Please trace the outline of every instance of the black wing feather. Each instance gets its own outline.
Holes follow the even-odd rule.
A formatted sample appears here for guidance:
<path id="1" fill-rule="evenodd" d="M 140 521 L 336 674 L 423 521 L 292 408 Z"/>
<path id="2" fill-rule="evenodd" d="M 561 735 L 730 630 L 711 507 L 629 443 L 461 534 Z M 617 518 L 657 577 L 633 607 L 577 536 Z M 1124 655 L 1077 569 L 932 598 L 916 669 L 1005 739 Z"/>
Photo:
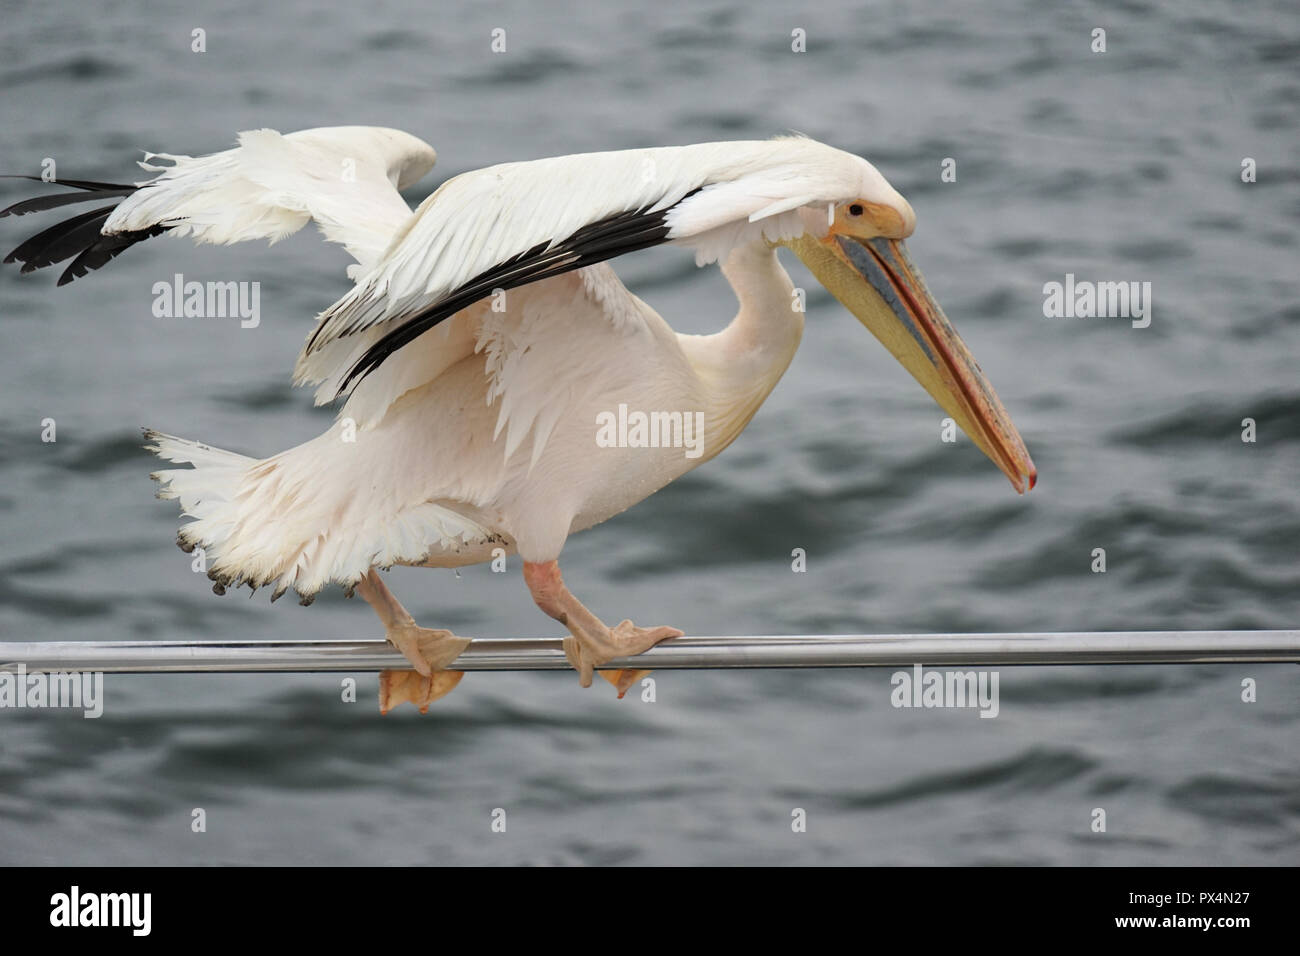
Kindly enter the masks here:
<path id="1" fill-rule="evenodd" d="M 114 203 L 62 221 L 28 239 L 5 257 L 4 263 L 23 262 L 21 272 L 26 273 L 77 256 L 60 277 L 57 284 L 62 286 L 105 264 L 136 243 L 166 231 L 171 225 L 157 225 L 144 229 L 110 235 L 102 234 L 103 226 L 119 202 L 142 187 L 132 185 L 83 180 L 56 180 L 55 184 L 81 190 L 75 193 L 62 193 L 23 200 L 0 211 L 0 217 L 44 211 L 75 203 L 110 197 L 118 197 Z M 41 182 L 46 181 L 37 176 L 13 175 L 0 178 L 18 178 Z"/>
<path id="2" fill-rule="evenodd" d="M 10 178 L 41 182 L 78 189 L 77 193 L 63 193 L 37 197 L 16 203 L 0 211 L 0 218 L 12 215 L 23 215 L 74 203 L 94 200 L 100 196 L 126 196 L 134 192 L 138 187 L 130 184 L 119 184 L 80 180 L 46 180 L 36 176 L 13 174 L 2 174 L 0 178 Z"/>
<path id="3" fill-rule="evenodd" d="M 353 381 L 363 378 L 378 367 L 391 355 L 450 316 L 492 293 L 494 289 L 515 288 L 591 265 L 666 241 L 669 229 L 666 219 L 673 206 L 653 212 L 643 209 L 627 211 L 587 225 L 558 243 L 542 243 L 481 274 L 455 290 L 434 305 L 397 320 L 401 322 L 366 351 L 346 374 L 336 396 L 342 395 Z M 683 197 L 682 201 L 695 193 L 697 189 Z"/>
<path id="4" fill-rule="evenodd" d="M 121 190 L 130 191 L 140 187 L 131 184 L 109 183 L 97 181 L 66 179 L 47 180 L 42 177 L 22 174 L 0 174 L 0 178 L 24 179 L 25 180 L 75 188 L 90 191 L 117 191 Z"/>
<path id="5" fill-rule="evenodd" d="M 55 224 L 32 237 L 13 250 L 5 259 L 5 263 L 19 261 L 23 263 L 22 272 L 26 273 L 63 260 L 96 241 L 104 224 L 115 207 L 111 205 L 93 210 Z"/>
<path id="6" fill-rule="evenodd" d="M 39 212 L 71 204 L 92 201 L 107 195 L 119 195 L 124 197 L 134 191 L 134 186 L 125 190 L 117 191 L 86 192 L 64 193 L 38 197 L 18 202 L 0 211 L 0 218 L 12 215 L 20 216 L 35 212 Z"/>
<path id="7" fill-rule="evenodd" d="M 88 272 L 98 269 L 136 243 L 161 234 L 171 227 L 160 225 L 155 225 L 149 229 L 104 236 L 83 250 L 64 271 L 57 282 L 58 286 L 66 285 L 75 279 L 85 276 Z"/>

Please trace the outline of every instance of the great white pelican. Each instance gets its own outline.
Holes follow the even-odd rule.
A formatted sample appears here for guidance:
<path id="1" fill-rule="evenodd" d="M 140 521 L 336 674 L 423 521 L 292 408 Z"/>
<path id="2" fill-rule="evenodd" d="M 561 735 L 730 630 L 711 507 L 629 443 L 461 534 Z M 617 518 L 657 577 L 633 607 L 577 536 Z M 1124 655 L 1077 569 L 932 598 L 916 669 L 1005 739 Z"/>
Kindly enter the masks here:
<path id="1" fill-rule="evenodd" d="M 237 584 L 297 591 L 305 604 L 331 582 L 363 596 L 414 670 L 384 671 L 379 691 L 382 711 L 409 699 L 423 712 L 463 676 L 452 668 L 469 639 L 417 624 L 377 573 L 394 565 L 454 568 L 517 552 L 535 604 L 569 630 L 564 647 L 585 688 L 596 668 L 682 633 L 668 626 L 607 625 L 567 590 L 557 562 L 568 535 L 607 520 L 720 453 L 736 439 L 790 365 L 804 330 L 804 313 L 776 250 L 789 247 L 833 295 L 875 335 L 1023 494 L 1037 476 L 1020 436 L 987 380 L 929 292 L 903 241 L 916 228 L 914 209 L 868 161 L 803 136 L 580 154 L 498 165 L 449 178 L 413 212 L 399 194 L 434 167 L 435 150 L 410 134 L 380 127 L 337 127 L 282 134 L 266 129 L 241 133 L 236 148 L 202 157 L 149 153 L 140 165 L 157 176 L 136 185 L 64 180 L 73 190 L 16 203 L 0 215 L 22 215 L 84 201 L 106 203 L 37 234 L 7 256 L 26 272 L 71 258 L 60 285 L 99 267 L 138 241 L 164 233 L 210 243 L 283 238 L 311 221 L 352 256 L 352 288 L 321 313 L 295 363 L 295 383 L 314 385 L 317 405 L 343 399 L 333 426 L 305 444 L 259 459 L 149 430 L 150 451 L 193 468 L 159 470 L 160 497 L 177 499 L 186 518 L 177 538 L 183 549 L 204 548 L 217 593 Z M 661 243 L 689 247 L 700 265 L 718 262 L 740 305 L 728 326 L 712 335 L 681 335 L 622 284 L 606 260 Z M 644 672 L 602 671 L 622 693 Z"/>

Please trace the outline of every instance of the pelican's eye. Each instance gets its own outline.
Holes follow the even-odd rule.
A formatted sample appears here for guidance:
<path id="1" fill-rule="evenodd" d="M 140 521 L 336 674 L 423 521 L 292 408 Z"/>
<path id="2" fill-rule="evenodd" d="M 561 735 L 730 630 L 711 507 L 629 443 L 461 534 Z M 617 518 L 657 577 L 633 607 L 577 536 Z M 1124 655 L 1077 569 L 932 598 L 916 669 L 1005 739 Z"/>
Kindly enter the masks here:
<path id="1" fill-rule="evenodd" d="M 865 211 L 864 206 L 858 203 L 854 203 L 848 207 L 849 216 L 858 217 L 863 215 Z"/>

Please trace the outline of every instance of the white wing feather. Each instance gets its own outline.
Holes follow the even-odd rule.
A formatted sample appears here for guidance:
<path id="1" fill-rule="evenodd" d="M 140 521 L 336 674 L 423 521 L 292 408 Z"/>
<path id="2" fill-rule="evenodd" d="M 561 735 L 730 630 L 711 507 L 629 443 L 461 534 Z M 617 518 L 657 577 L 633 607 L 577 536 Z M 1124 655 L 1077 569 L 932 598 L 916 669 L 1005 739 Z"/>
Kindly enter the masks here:
<path id="1" fill-rule="evenodd" d="M 329 127 L 282 134 L 270 129 L 240 132 L 236 148 L 198 158 L 150 152 L 141 168 L 161 173 L 119 204 L 104 225 L 103 234 L 130 232 L 165 223 L 173 236 L 191 236 L 195 241 L 222 244 L 262 238 L 275 242 L 315 220 L 328 240 L 342 244 L 358 263 L 348 269 L 352 278 L 377 262 L 396 232 L 411 218 L 411 210 L 398 192 L 427 173 L 437 159 L 433 149 L 417 138 L 397 130 L 374 127 Z M 170 165 L 155 164 L 154 159 L 166 160 Z"/>
<path id="2" fill-rule="evenodd" d="M 625 287 L 611 267 L 604 263 L 539 281 L 507 294 L 505 311 L 495 312 L 489 299 L 462 310 L 406 346 L 397 360 L 386 362 L 354 388 L 338 415 L 364 430 L 376 426 L 399 397 L 430 382 L 457 363 L 477 353 L 485 353 L 488 378 L 487 404 L 500 403 L 493 440 L 505 429 L 507 459 L 537 424 L 532 448 L 536 460 L 556 419 L 543 409 L 561 400 L 551 387 L 564 378 L 564 344 L 573 340 L 573 328 L 588 328 L 599 322 L 626 336 L 646 331 L 644 307 Z M 333 381 L 326 381 L 316 395 L 318 404 L 329 401 L 334 395 Z M 364 346 L 385 332 L 380 327 L 355 338 Z M 332 347 L 352 347 L 352 338 L 333 343 Z"/>
<path id="3" fill-rule="evenodd" d="M 357 280 L 355 287 L 321 314 L 319 325 L 300 354 L 294 376 L 300 384 L 324 384 L 316 399 L 328 401 L 344 376 L 366 350 L 405 319 L 437 304 L 471 281 L 532 249 L 556 245 L 586 226 L 632 211 L 666 212 L 667 241 L 695 246 L 700 264 L 721 259 L 734 245 L 763 236 L 774 241 L 804 232 L 799 207 L 873 192 L 894 191 L 869 163 L 813 140 L 784 138 L 770 141 L 718 143 L 575 155 L 488 167 L 448 180 L 422 204 L 379 261 Z"/>

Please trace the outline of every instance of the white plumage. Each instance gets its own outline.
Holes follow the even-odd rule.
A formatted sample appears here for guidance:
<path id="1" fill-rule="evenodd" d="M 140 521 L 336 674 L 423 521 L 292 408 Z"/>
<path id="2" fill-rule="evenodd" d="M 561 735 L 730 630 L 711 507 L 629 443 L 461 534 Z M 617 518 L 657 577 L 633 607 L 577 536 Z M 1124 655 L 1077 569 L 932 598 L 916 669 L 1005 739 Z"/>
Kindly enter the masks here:
<path id="1" fill-rule="evenodd" d="M 242 132 L 238 147 L 200 158 L 162 153 L 147 153 L 140 167 L 161 173 L 117 207 L 102 229 L 105 234 L 140 231 L 157 224 L 173 224 L 172 235 L 223 245 L 262 238 L 276 242 L 315 220 L 328 241 L 341 243 L 358 263 L 348 273 L 371 267 L 382 255 L 396 231 L 411 217 L 411 210 L 399 194 L 434 168 L 436 152 L 417 138 L 397 130 L 369 127 L 339 127 L 306 130 L 284 135 L 269 129 Z"/>
<path id="2" fill-rule="evenodd" d="M 181 528 L 184 542 L 205 547 L 210 569 L 220 578 L 312 595 L 329 582 L 352 585 L 371 567 L 399 564 L 463 565 L 488 559 L 494 546 L 513 551 L 518 541 L 527 560 L 555 558 L 584 502 L 596 496 L 608 502 L 593 517 L 600 521 L 639 500 L 599 495 L 608 470 L 591 468 L 597 411 L 628 400 L 628 374 L 661 385 L 653 407 L 700 408 L 704 395 L 693 385 L 684 352 L 668 353 L 656 347 L 672 333 L 665 323 L 626 290 L 606 265 L 600 264 L 510 292 L 508 312 L 493 312 L 489 302 L 467 309 L 406 349 L 437 354 L 434 360 L 403 359 L 396 368 L 423 371 L 423 381 L 391 399 L 363 425 L 352 415 L 367 393 L 357 392 L 327 433 L 263 461 L 247 461 L 242 472 L 194 460 L 197 469 L 158 471 L 164 497 L 186 488 L 201 498 L 206 487 L 211 511 L 199 511 L 181 496 L 183 510 L 199 519 Z M 662 474 L 659 486 L 696 464 L 674 449 L 662 449 L 664 462 L 641 461 L 640 449 L 609 449 L 600 459 L 614 471 L 628 466 L 614 459 L 628 452 L 645 475 Z M 556 335 L 557 329 L 581 329 L 591 355 L 615 356 L 616 362 L 578 362 L 569 335 Z M 193 461 L 188 443 L 155 441 L 159 456 L 175 462 Z M 387 381 L 384 366 L 371 387 Z M 194 478 L 209 470 L 211 486 Z M 573 413 L 574 408 L 592 408 L 591 415 Z"/>

